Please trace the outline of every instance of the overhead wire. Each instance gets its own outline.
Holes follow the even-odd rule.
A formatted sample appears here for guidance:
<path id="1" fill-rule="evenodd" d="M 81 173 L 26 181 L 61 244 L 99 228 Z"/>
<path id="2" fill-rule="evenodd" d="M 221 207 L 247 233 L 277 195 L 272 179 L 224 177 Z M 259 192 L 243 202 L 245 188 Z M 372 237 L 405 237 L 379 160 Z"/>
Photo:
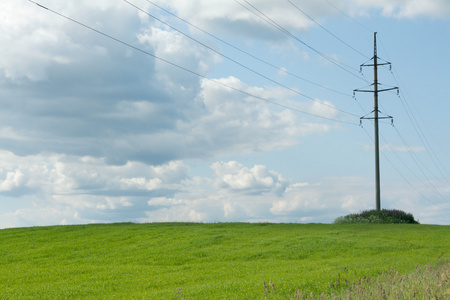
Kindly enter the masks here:
<path id="1" fill-rule="evenodd" d="M 340 120 L 318 115 L 301 110 L 258 96 L 224 83 L 218 80 L 212 79 L 195 71 L 189 69 L 180 65 L 155 55 L 147 51 L 132 45 L 119 39 L 76 20 L 65 15 L 40 4 L 32 0 L 27 0 L 30 2 L 35 4 L 41 8 L 53 13 L 72 22 L 114 41 L 142 53 L 142 54 L 150 56 L 165 63 L 206 80 L 210 81 L 253 98 L 269 103 L 294 111 L 314 117 L 331 121 L 353 125 L 357 125 L 356 123 Z"/>
<path id="2" fill-rule="evenodd" d="M 405 110 L 412 125 L 415 131 L 421 142 L 425 147 L 430 158 L 436 168 L 441 174 L 444 178 L 445 177 L 441 169 L 442 168 L 446 172 L 449 177 L 450 173 L 445 167 L 445 166 L 439 158 L 433 148 L 431 144 L 428 140 L 427 135 L 423 131 L 416 117 L 406 99 L 401 95 L 399 96 L 402 105 Z M 394 74 L 393 75 L 396 81 L 397 80 Z M 429 133 L 431 131 L 428 129 Z"/>
<path id="3" fill-rule="evenodd" d="M 271 82 L 298 95 L 299 95 L 319 104 L 349 115 L 357 118 L 357 115 L 338 108 L 332 105 L 327 104 L 316 99 L 303 93 L 302 93 L 295 89 L 287 86 L 259 72 L 245 65 L 213 48 L 209 46 L 195 38 L 185 33 L 164 21 L 132 3 L 127 0 L 122 0 L 138 10 L 160 22 L 166 26 L 172 29 L 195 42 L 201 45 L 211 51 L 234 63 L 243 68 Z"/>
<path id="4" fill-rule="evenodd" d="M 322 0 L 331 6 L 343 15 L 362 28 L 372 33 L 375 31 L 371 29 L 359 22 L 355 19 L 333 4 L 327 0 Z"/>
<path id="5" fill-rule="evenodd" d="M 425 175 L 424 168 L 429 174 L 433 175 L 433 174 L 427 166 L 427 165 L 422 162 L 414 153 L 412 150 L 412 149 L 405 140 L 396 127 L 394 127 L 398 136 L 406 148 L 416 164 L 419 168 L 422 173 L 429 182 L 431 182 L 427 176 Z M 443 174 L 441 174 L 443 179 L 447 181 L 446 183 L 445 183 L 441 181 L 441 183 L 443 183 L 450 186 L 450 184 Z"/>
<path id="6" fill-rule="evenodd" d="M 412 158 L 418 168 L 425 179 L 425 181 L 421 180 L 401 158 L 388 142 L 384 138 L 381 134 L 383 139 L 397 157 L 416 178 L 417 178 L 429 189 L 438 195 L 444 202 L 450 202 L 439 190 L 426 173 L 425 169 L 428 173 L 433 175 L 427 166 L 423 163 L 420 160 L 413 152 L 411 147 L 407 143 L 400 133 L 396 127 L 394 127 L 396 132 L 398 136 L 402 142 L 405 148 Z M 427 149 L 413 121 L 413 119 L 404 104 L 402 103 L 418 135 L 426 149 Z M 388 158 L 382 151 L 384 156 L 389 162 L 392 166 L 409 185 L 411 185 L 403 175 Z M 448 181 L 441 172 L 442 177 L 447 182 L 439 181 L 445 185 L 449 185 Z M 431 202 L 432 201 L 426 200 L 436 206 L 436 204 Z M 400 93 L 398 95 L 401 100 Z M 396 79 L 397 86 L 399 85 Z M 420 193 L 419 193 L 422 197 L 424 196 Z M 391 68 L 388 69 L 390 70 L 392 74 Z M 436 167 L 439 169 L 435 162 Z M 417 122 L 414 117 L 415 122 Z M 394 78 L 395 77 L 393 73 Z"/>
<path id="7" fill-rule="evenodd" d="M 425 175 L 428 185 L 418 176 L 411 169 L 401 158 L 398 154 L 396 150 L 392 147 L 390 143 L 387 142 L 385 138 L 381 135 L 382 139 L 395 155 L 410 172 L 425 186 L 430 190 L 439 196 L 445 202 L 450 202 L 448 199 L 446 199 L 433 183 L 429 180 L 429 178 Z M 401 172 L 395 166 L 390 160 L 384 152 L 383 150 L 382 153 L 385 158 L 390 164 L 410 186 L 414 187 L 414 190 L 423 198 L 429 202 L 433 205 L 441 209 L 443 209 L 441 206 L 430 200 L 417 190 L 415 186 L 409 183 L 405 176 L 403 176 Z M 422 173 L 424 174 L 423 170 L 419 167 Z M 408 152 L 411 153 L 411 151 L 408 147 Z"/>
<path id="8" fill-rule="evenodd" d="M 301 80 L 313 85 L 330 91 L 339 94 L 350 97 L 352 97 L 350 94 L 333 89 L 318 83 L 312 81 L 291 72 L 290 72 L 284 68 L 279 67 L 244 50 L 207 31 L 203 29 L 198 26 L 193 24 L 187 20 L 182 18 L 161 6 L 149 0 L 145 0 L 149 3 L 153 5 L 168 14 L 183 22 L 205 34 L 232 48 L 260 62 L 265 64 L 270 67 L 275 69 L 278 71 L 286 74 Z"/>
<path id="9" fill-rule="evenodd" d="M 288 2 L 295 8 L 299 11 L 309 19 L 325 31 L 339 41 L 357 53 L 369 60 L 370 62 L 371 58 L 361 52 L 340 38 L 321 24 L 318 22 L 303 10 L 297 5 L 290 0 L 285 0 Z M 357 99 L 355 95 L 353 95 L 354 100 L 355 100 L 360 107 L 366 116 L 367 114 L 361 104 Z M 368 84 L 368 80 L 367 80 L 362 72 L 362 69 L 360 69 L 360 73 L 363 77 Z"/>
<path id="10" fill-rule="evenodd" d="M 416 185 L 412 184 L 402 173 L 389 158 L 385 153 L 384 151 L 381 151 L 381 153 L 386 160 L 391 166 L 399 175 L 421 198 L 426 200 L 428 202 L 435 207 L 440 209 L 443 210 L 448 210 L 438 205 L 440 204 L 435 203 L 418 190 Z M 388 144 L 382 135 L 381 136 L 382 138 L 388 146 L 392 151 L 405 166 L 406 168 L 410 170 L 413 175 L 420 181 L 421 181 L 419 177 L 413 172 L 412 171 L 404 161 L 400 158 L 396 152 L 389 143 Z M 364 131 L 369 138 L 374 142 L 373 138 L 370 135 L 364 127 L 363 129 Z"/>
<path id="11" fill-rule="evenodd" d="M 321 28 L 336 39 L 357 53 L 366 58 L 370 58 L 369 57 L 358 50 L 340 38 L 335 34 L 326 28 L 321 24 L 313 18 L 303 10 L 297 5 L 295 4 L 290 0 L 285 0 L 288 2 L 295 8 L 299 11 L 305 16 Z"/>
<path id="12" fill-rule="evenodd" d="M 409 95 L 409 94 L 405 86 L 402 83 L 402 90 L 405 92 L 398 95 L 401 103 L 413 127 L 423 146 L 424 146 L 429 157 L 436 168 L 441 175 L 448 183 L 450 186 L 450 183 L 447 178 L 443 173 L 442 169 L 446 172 L 447 176 L 450 176 L 450 172 L 445 168 L 445 166 L 436 154 L 436 153 L 427 138 L 427 135 L 425 135 L 411 107 L 408 103 L 410 102 L 413 104 L 415 102 L 409 101 L 402 95 Z M 391 69 L 391 67 L 389 70 L 395 82 L 399 86 L 401 82 L 400 77 L 396 75 L 395 68 Z M 389 60 L 389 55 L 381 40 L 380 43 Z M 426 128 L 426 122 L 422 122 L 424 123 Z"/>
<path id="13" fill-rule="evenodd" d="M 355 71 L 359 71 L 352 67 L 345 64 L 336 60 L 316 49 L 308 44 L 286 29 L 264 13 L 248 1 L 244 0 L 243 1 L 248 4 L 251 8 L 246 6 L 237 0 L 234 1 L 267 23 L 291 38 L 302 44 L 336 66 L 353 76 L 361 80 L 365 80 L 348 69 L 351 69 Z"/>
<path id="14" fill-rule="evenodd" d="M 314 114 L 279 103 L 250 93 L 237 88 L 214 79 L 209 78 L 204 75 L 175 63 L 155 55 L 155 54 L 132 45 L 119 39 L 76 20 L 62 14 L 38 3 L 31 0 L 27 0 L 32 3 L 33 3 L 42 8 L 55 14 L 79 25 L 85 28 L 112 40 L 123 45 L 142 53 L 142 54 L 150 56 L 165 63 L 182 70 L 214 83 L 218 84 L 235 91 L 256 99 L 263 101 L 297 112 L 308 115 L 314 117 L 331 121 L 354 125 L 358 125 L 356 123 L 344 121 L 327 117 Z M 408 182 L 413 188 L 414 186 Z M 444 201 L 446 199 L 443 197 Z M 421 193 L 417 191 L 419 194 Z"/>
<path id="15" fill-rule="evenodd" d="M 409 119 L 412 124 L 414 129 L 422 144 L 425 148 L 429 157 L 434 165 L 444 179 L 446 177 L 443 173 L 442 168 L 446 172 L 448 177 L 450 175 L 449 171 L 445 167 L 445 166 L 439 158 L 428 140 L 417 120 L 407 102 L 402 99 L 402 97 L 399 97 L 402 105 L 407 113 Z M 450 181 L 449 184 L 450 186 Z"/>
<path id="16" fill-rule="evenodd" d="M 444 201 L 448 201 L 436 187 L 427 176 L 417 160 L 412 153 L 411 149 L 409 146 L 400 134 L 396 128 L 396 131 L 406 148 L 413 158 L 419 168 L 421 172 L 428 182 L 432 190 L 438 194 Z M 291 1 L 287 0 L 287 1 L 308 18 L 316 24 L 334 37 L 348 46 L 360 54 L 366 57 L 366 56 L 346 43 L 324 27 L 307 14 Z M 281 30 L 286 33 L 290 33 L 272 19 L 262 12 L 248 1 L 246 0 L 242 0 L 249 5 L 263 16 L 268 20 L 277 28 Z M 353 21 L 361 26 L 365 29 L 369 31 L 374 32 L 358 22 L 330 3 L 326 0 L 325 1 L 343 14 L 350 18 Z M 404 179 L 406 179 L 390 161 L 391 164 Z M 437 168 L 438 166 L 433 158 L 432 159 Z M 424 166 L 427 171 L 430 172 L 428 168 Z M 442 173 L 441 171 L 441 175 L 445 178 Z M 397 155 L 395 151 L 393 152 Z M 439 172 L 441 170 L 438 168 Z M 422 139 L 422 137 L 418 136 Z"/>

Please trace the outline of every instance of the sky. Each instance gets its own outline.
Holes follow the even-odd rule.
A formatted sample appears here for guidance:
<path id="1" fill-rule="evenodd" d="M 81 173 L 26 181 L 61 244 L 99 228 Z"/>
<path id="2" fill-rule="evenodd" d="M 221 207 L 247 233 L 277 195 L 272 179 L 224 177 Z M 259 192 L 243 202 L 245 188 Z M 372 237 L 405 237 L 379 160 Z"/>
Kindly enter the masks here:
<path id="1" fill-rule="evenodd" d="M 450 2 L 446 0 L 281 0 L 277 1 L 261 0 L 77 0 L 2 0 L 0 6 L 0 228 L 76 224 L 124 222 L 264 222 L 331 223 L 337 217 L 375 208 L 374 93 L 353 90 L 373 90 L 374 72 L 373 65 L 375 31 L 377 39 L 378 75 L 379 89 L 392 89 L 379 94 L 380 142 L 381 208 L 406 210 L 423 224 L 450 225 L 450 106 L 448 84 L 450 77 Z"/>

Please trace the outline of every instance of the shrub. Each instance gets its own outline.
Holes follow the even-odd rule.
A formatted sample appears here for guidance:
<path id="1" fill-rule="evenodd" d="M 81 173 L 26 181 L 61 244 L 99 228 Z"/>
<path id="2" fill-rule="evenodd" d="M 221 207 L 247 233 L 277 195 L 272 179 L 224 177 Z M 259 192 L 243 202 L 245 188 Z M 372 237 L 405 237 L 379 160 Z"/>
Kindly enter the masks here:
<path id="1" fill-rule="evenodd" d="M 400 223 L 419 224 L 419 222 L 415 220 L 412 214 L 399 210 L 392 209 L 392 210 L 383 209 L 382 211 L 372 210 L 364 211 L 359 213 L 346 215 L 346 216 L 335 218 L 334 224 L 360 223 L 379 223 L 377 224 L 385 223 L 383 224 L 392 223 Z"/>

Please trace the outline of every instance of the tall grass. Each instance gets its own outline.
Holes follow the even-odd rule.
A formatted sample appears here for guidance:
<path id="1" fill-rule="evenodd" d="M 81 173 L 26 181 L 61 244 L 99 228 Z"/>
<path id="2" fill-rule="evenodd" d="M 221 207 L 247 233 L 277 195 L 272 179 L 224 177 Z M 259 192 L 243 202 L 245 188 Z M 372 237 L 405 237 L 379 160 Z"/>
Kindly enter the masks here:
<path id="1" fill-rule="evenodd" d="M 291 300 L 334 300 L 338 299 L 345 300 L 389 299 L 396 300 L 404 299 L 405 300 L 414 299 L 441 300 L 450 299 L 450 261 L 440 259 L 438 263 L 434 263 L 423 266 L 418 264 L 413 272 L 406 274 L 402 274 L 393 268 L 375 277 L 364 277 L 352 282 L 340 276 L 332 285 L 332 290 L 325 293 L 316 294 L 302 291 L 298 289 L 290 293 L 288 298 Z M 269 299 L 276 294 L 276 289 L 274 285 L 271 281 L 269 286 L 263 283 L 264 289 L 265 299 Z"/>
<path id="2" fill-rule="evenodd" d="M 394 224 L 354 224 L 336 225 L 314 224 L 248 224 L 242 223 L 212 224 L 164 223 L 160 224 L 121 224 L 24 228 L 0 230 L 0 299 L 172 299 L 175 295 L 181 299 L 264 299 L 261 282 L 276 288 L 276 294 L 271 295 L 272 299 L 286 299 L 291 291 L 299 290 L 309 294 L 332 293 L 331 284 L 347 269 L 345 277 L 350 283 L 365 277 L 374 278 L 393 268 L 403 274 L 410 274 L 418 263 L 424 265 L 435 260 L 441 253 L 450 250 L 450 226 Z"/>

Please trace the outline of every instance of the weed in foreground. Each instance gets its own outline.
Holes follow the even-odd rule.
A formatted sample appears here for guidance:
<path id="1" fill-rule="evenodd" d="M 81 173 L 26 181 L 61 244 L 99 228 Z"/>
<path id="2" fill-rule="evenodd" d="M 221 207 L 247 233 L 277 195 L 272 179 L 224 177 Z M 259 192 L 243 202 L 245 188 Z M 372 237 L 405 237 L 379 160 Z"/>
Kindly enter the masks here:
<path id="1" fill-rule="evenodd" d="M 339 275 L 335 282 L 331 283 L 331 291 L 321 293 L 320 295 L 299 290 L 289 293 L 289 300 L 335 300 L 339 299 L 350 300 L 383 299 L 389 300 L 392 299 L 398 300 L 402 299 L 432 299 L 439 300 L 450 299 L 450 261 L 439 260 L 438 264 L 422 266 L 423 265 L 417 265 L 414 272 L 406 275 L 401 275 L 396 269 L 391 269 L 376 277 L 367 277 L 361 278 L 354 282 L 350 282 Z M 266 293 L 266 300 L 272 294 Z"/>
<path id="2" fill-rule="evenodd" d="M 265 299 L 269 299 L 267 298 L 271 293 L 275 292 L 275 286 L 273 282 L 271 281 L 270 280 L 268 285 L 267 285 L 264 280 L 263 283 L 263 290 L 265 294 Z"/>
<path id="3" fill-rule="evenodd" d="M 182 288 L 178 288 L 177 293 L 172 297 L 175 298 L 179 298 L 184 300 L 185 298 L 185 297 L 182 291 Z"/>

